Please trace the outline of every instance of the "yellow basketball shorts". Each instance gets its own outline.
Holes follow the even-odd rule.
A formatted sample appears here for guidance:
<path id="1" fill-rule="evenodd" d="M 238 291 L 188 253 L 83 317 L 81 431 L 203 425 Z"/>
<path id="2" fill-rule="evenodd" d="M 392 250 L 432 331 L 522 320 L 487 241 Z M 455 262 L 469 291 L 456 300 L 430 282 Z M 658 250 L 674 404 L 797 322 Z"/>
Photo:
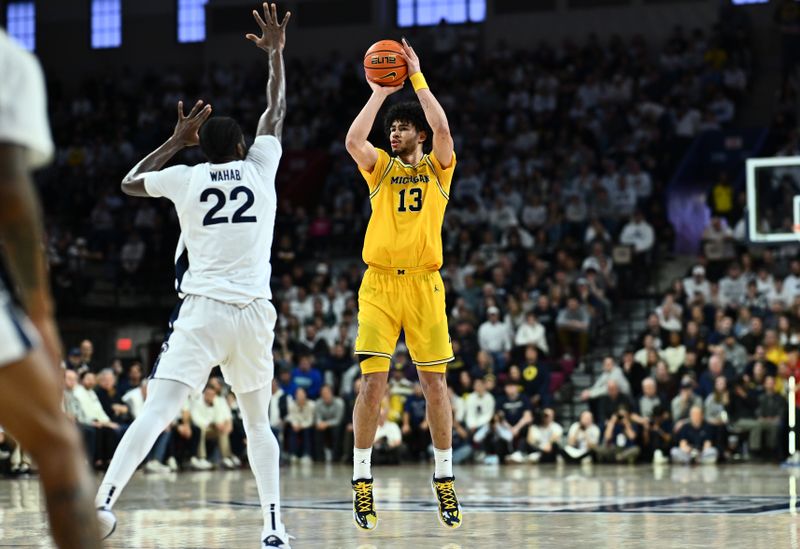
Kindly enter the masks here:
<path id="1" fill-rule="evenodd" d="M 411 359 L 419 370 L 442 373 L 446 372 L 446 364 L 454 359 L 448 328 L 443 281 L 438 271 L 416 271 L 409 269 L 399 269 L 389 270 L 370 266 L 364 275 L 359 292 L 358 332 L 354 353 L 363 359 L 373 356 L 391 359 L 401 330 L 405 331 L 405 339 Z M 362 373 L 372 373 L 389 370 L 389 360 L 381 362 L 381 366 L 366 368 L 362 365 Z"/>

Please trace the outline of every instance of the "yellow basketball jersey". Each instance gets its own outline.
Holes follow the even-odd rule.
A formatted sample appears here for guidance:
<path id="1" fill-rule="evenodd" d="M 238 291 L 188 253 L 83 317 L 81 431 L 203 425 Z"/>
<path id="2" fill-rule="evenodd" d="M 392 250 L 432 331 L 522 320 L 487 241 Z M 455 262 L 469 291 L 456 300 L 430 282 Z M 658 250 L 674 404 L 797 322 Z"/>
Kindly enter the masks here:
<path id="1" fill-rule="evenodd" d="M 390 157 L 386 151 L 376 148 L 378 159 L 371 173 L 358 167 L 369 186 L 372 212 L 366 233 L 363 251 L 363 261 L 369 265 L 391 269 L 396 268 L 406 269 L 421 268 L 438 270 L 443 262 L 441 232 L 453 174 L 456 163 L 455 153 L 448 168 L 444 169 L 434 154 L 424 155 L 416 166 L 405 164 L 399 157 Z"/>

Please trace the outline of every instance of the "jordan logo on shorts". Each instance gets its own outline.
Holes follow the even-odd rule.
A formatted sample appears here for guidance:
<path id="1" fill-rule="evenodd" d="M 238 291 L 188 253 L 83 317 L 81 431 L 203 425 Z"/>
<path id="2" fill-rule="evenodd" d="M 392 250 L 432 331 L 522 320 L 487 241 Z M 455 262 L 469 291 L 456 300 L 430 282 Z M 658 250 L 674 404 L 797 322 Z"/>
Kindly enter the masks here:
<path id="1" fill-rule="evenodd" d="M 398 275 L 403 275 L 405 274 L 405 270 L 403 269 L 398 269 L 397 272 Z"/>

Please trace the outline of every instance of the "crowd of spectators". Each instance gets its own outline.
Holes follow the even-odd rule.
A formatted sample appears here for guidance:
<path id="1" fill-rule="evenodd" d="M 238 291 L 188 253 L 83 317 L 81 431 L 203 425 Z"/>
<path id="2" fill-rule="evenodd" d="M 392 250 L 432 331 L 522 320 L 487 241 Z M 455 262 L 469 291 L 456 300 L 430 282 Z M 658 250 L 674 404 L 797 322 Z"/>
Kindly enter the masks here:
<path id="1" fill-rule="evenodd" d="M 688 142 L 699 132 L 729 125 L 748 86 L 751 64 L 747 28 L 724 20 L 711 31 L 675 29 L 665 44 L 655 45 L 642 36 L 539 44 L 524 51 L 506 47 L 482 48 L 479 41 L 459 40 L 426 46 L 425 36 L 417 37 L 418 50 L 436 51 L 439 64 L 427 76 L 448 116 L 460 161 L 443 229 L 445 290 L 455 359 L 447 368 L 455 412 L 454 457 L 492 462 L 641 458 L 636 451 L 605 443 L 628 437 L 642 412 L 631 407 L 602 419 L 586 411 L 570 429 L 562 429 L 554 415 L 561 388 L 574 369 L 590 355 L 621 296 L 648 291 L 650 266 L 672 246 L 672 233 L 664 211 L 664 188 Z M 367 191 L 344 147 L 344 134 L 368 92 L 359 67 L 334 54 L 324 61 L 287 61 L 288 119 L 282 142 L 285 152 L 322 151 L 329 166 L 318 192 L 280 199 L 291 186 L 281 182 L 273 252 L 273 296 L 279 314 L 275 340 L 276 384 L 270 417 L 289 461 L 346 459 L 353 440 L 349 417 L 359 384 L 359 368 L 352 355 L 357 325 L 357 288 L 364 268 L 357 257 L 369 213 Z M 64 314 L 80 314 L 102 279 L 141 298 L 171 292 L 172 256 L 179 228 L 170 202 L 132 198 L 121 195 L 117 185 L 127 169 L 169 135 L 176 100 L 200 96 L 251 132 L 263 108 L 264 70 L 214 65 L 196 81 L 176 71 L 102 73 L 73 90 L 51 82 L 51 118 L 58 147 L 57 163 L 39 176 L 46 209 L 50 260 L 58 302 Z M 95 465 L 102 468 L 147 393 L 140 365 L 99 369 L 88 363 L 83 348 L 67 359 L 67 407 L 84 432 Z M 233 396 L 214 380 L 159 441 L 147 466 L 208 468 L 210 457 L 224 467 L 236 466 L 245 446 Z M 394 359 L 376 447 L 377 462 L 425 458 L 429 447 L 424 408 L 408 354 L 401 341 Z M 648 365 L 660 350 L 661 339 L 636 349 Z M 200 162 L 199 150 L 188 150 L 177 161 Z M 623 392 L 639 391 L 641 379 Z"/>

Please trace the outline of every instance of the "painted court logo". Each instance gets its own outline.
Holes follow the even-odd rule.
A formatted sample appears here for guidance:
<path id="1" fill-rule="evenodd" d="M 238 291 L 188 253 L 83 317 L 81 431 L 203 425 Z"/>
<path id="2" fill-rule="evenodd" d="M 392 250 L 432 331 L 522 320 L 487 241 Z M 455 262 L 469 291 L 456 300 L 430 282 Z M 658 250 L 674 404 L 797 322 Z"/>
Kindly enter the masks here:
<path id="1" fill-rule="evenodd" d="M 578 498 L 542 497 L 469 498 L 469 508 L 471 512 L 491 513 L 588 514 L 657 514 L 692 515 L 696 514 L 719 515 L 763 515 L 789 513 L 790 509 L 789 497 L 771 496 L 648 496 L 633 497 L 592 497 Z M 297 499 L 284 502 L 282 508 L 321 511 L 341 511 L 352 510 L 352 501 L 348 499 L 336 500 Z M 409 499 L 400 501 L 378 501 L 383 510 L 411 512 L 428 512 L 436 506 L 434 501 L 426 499 Z M 210 504 L 226 506 L 260 508 L 258 501 L 229 501 L 211 500 Z"/>

